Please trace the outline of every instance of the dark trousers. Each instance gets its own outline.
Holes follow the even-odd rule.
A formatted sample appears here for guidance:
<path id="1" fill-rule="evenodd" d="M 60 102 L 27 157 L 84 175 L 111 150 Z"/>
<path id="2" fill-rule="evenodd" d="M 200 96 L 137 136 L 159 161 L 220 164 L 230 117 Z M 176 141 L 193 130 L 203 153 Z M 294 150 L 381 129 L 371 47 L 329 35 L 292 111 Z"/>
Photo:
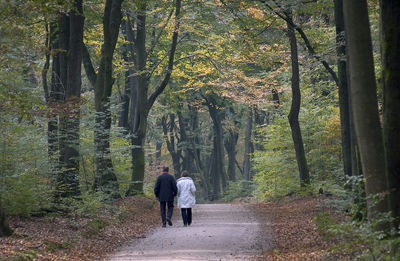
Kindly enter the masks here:
<path id="1" fill-rule="evenodd" d="M 160 201 L 160 207 L 162 222 L 162 224 L 166 225 L 166 218 L 170 219 L 172 218 L 174 203 L 173 205 L 173 201 Z M 167 213 L 167 217 L 166 214 L 166 205 L 168 208 Z"/>
<path id="2" fill-rule="evenodd" d="M 181 212 L 184 225 L 190 225 L 192 222 L 192 209 L 190 208 L 181 208 Z"/>

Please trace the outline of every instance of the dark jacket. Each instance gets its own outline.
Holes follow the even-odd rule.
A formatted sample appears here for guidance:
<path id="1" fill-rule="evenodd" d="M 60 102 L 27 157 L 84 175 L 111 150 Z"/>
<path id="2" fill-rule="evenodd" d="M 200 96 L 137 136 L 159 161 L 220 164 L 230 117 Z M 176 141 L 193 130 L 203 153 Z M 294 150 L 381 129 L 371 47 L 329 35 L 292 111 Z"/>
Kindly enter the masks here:
<path id="1" fill-rule="evenodd" d="M 175 196 L 177 195 L 177 187 L 175 179 L 173 176 L 165 172 L 158 177 L 154 188 L 154 192 L 155 196 L 160 200 L 158 201 L 173 201 Z"/>

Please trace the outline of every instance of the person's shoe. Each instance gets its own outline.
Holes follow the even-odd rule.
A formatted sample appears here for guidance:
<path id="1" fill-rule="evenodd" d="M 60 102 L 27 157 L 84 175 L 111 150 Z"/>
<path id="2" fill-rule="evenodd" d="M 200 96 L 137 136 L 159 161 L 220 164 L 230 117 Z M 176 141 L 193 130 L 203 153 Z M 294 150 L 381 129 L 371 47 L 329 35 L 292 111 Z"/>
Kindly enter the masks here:
<path id="1" fill-rule="evenodd" d="M 162 224 L 162 227 L 165 228 L 166 226 L 166 224 Z"/>
<path id="2" fill-rule="evenodd" d="M 189 227 L 191 224 L 191 222 L 189 222 L 188 225 Z"/>
<path id="3" fill-rule="evenodd" d="M 187 224 L 184 224 L 184 227 L 187 227 Z"/>
<path id="4" fill-rule="evenodd" d="M 173 225 L 171 220 L 168 218 L 167 219 L 168 225 L 171 226 Z"/>

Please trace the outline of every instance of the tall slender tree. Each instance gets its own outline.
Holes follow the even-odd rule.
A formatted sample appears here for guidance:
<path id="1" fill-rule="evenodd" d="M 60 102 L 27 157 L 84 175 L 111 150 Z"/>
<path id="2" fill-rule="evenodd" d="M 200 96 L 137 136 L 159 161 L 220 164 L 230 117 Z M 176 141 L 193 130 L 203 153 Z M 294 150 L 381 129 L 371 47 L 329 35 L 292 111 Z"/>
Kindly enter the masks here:
<path id="1" fill-rule="evenodd" d="M 248 185 L 248 181 L 250 181 L 250 155 L 252 152 L 251 150 L 252 146 L 252 142 L 251 137 L 252 139 L 253 119 L 253 109 L 250 105 L 248 108 L 247 115 L 247 121 L 244 142 L 245 142 L 244 147 L 243 171 L 243 177 L 246 182 L 245 184 L 246 188 Z"/>
<path id="2" fill-rule="evenodd" d="M 380 4 L 381 10 L 381 30 L 382 72 L 382 78 L 384 97 L 383 130 L 386 161 L 386 165 L 388 177 L 390 196 L 390 209 L 395 219 L 394 224 L 398 230 L 400 223 L 400 134 L 400 29 L 400 1 L 390 0 L 381 0 Z"/>
<path id="3" fill-rule="evenodd" d="M 136 61 L 135 65 L 137 73 L 136 81 L 137 91 L 137 99 L 134 120 L 132 123 L 132 137 L 131 142 L 133 147 L 131 151 L 132 159 L 132 182 L 126 194 L 131 195 L 139 194 L 143 193 L 143 185 L 145 166 L 145 158 L 144 145 L 147 128 L 147 120 L 150 110 L 157 98 L 165 89 L 170 79 L 173 70 L 175 53 L 178 42 L 180 20 L 181 0 L 175 0 L 175 23 L 168 58 L 167 66 L 165 74 L 161 81 L 155 88 L 154 92 L 148 95 L 152 72 L 155 68 L 150 67 L 149 55 L 152 54 L 156 41 L 153 41 L 149 50 L 146 47 L 146 35 L 147 31 L 146 22 L 148 1 L 140 1 L 137 3 L 138 7 L 136 20 L 137 26 L 135 41 Z"/>
<path id="4" fill-rule="evenodd" d="M 75 196 L 79 194 L 79 135 L 80 113 L 81 75 L 82 51 L 82 45 L 84 21 L 82 0 L 75 0 L 70 10 L 58 14 L 57 21 L 53 21 L 50 27 L 48 47 L 52 50 L 53 57 L 52 66 L 52 76 L 50 92 L 47 87 L 47 82 L 42 84 L 44 84 L 45 98 L 48 103 L 53 109 L 50 115 L 48 123 L 48 142 L 50 159 L 59 154 L 57 166 L 58 172 L 57 176 L 56 195 L 58 197 Z M 47 56 L 45 68 L 43 72 L 43 80 L 48 81 L 45 76 L 49 63 L 49 56 Z"/>
<path id="5" fill-rule="evenodd" d="M 121 7 L 123 0 L 106 0 L 103 21 L 103 33 L 104 41 L 101 50 L 101 58 L 97 74 L 93 66 L 86 46 L 83 52 L 85 71 L 95 91 L 95 109 L 96 113 L 95 118 L 96 127 L 94 140 L 96 153 L 96 175 L 94 185 L 94 189 L 106 193 L 112 198 L 116 198 L 120 197 L 119 186 L 113 167 L 110 148 L 111 111 L 110 110 L 110 99 L 114 82 L 113 75 L 113 57 L 118 38 L 122 17 Z"/>
<path id="6" fill-rule="evenodd" d="M 217 103 L 217 101 L 213 94 L 208 95 L 203 96 L 206 102 L 209 112 L 211 118 L 213 123 L 213 149 L 211 159 L 211 164 L 209 170 L 209 176 L 212 181 L 213 189 L 212 199 L 218 199 L 221 195 L 227 185 L 226 173 L 225 168 L 225 161 L 223 140 L 224 133 L 222 123 L 225 117 L 224 112 L 220 109 L 222 105 Z"/>
<path id="7" fill-rule="evenodd" d="M 351 154 L 354 149 L 351 145 L 351 136 L 350 113 L 350 107 L 348 86 L 347 63 L 346 52 L 346 48 L 345 41 L 346 43 L 345 33 L 343 13 L 343 0 L 334 0 L 334 8 L 336 31 L 336 50 L 337 54 L 338 74 L 338 86 L 340 115 L 341 125 L 342 143 L 342 147 L 343 167 L 345 176 L 352 176 L 351 159 Z"/>
<path id="8" fill-rule="evenodd" d="M 360 1 L 343 1 L 349 63 L 351 97 L 356 135 L 359 147 L 363 173 L 366 181 L 365 188 L 367 195 L 368 218 L 372 219 L 377 218 L 379 214 L 388 211 L 388 201 L 384 196 L 387 189 L 387 179 L 385 173 L 385 156 L 383 144 L 383 139 L 379 116 L 377 99 L 375 75 L 372 51 L 372 47 L 367 4 L 366 0 Z M 374 202 L 374 197 L 379 195 L 384 197 L 377 202 Z M 385 228 L 383 223 L 379 228 Z"/>
<path id="9" fill-rule="evenodd" d="M 292 77 L 291 81 L 292 95 L 292 99 L 291 108 L 288 117 L 291 129 L 292 139 L 293 139 L 299 173 L 301 186 L 305 186 L 310 184 L 309 172 L 305 153 L 301 131 L 299 122 L 298 117 L 300 109 L 301 103 L 300 81 L 299 70 L 297 43 L 295 32 L 293 27 L 291 23 L 287 22 L 287 32 L 289 40 L 291 52 L 291 59 Z M 289 12 L 288 14 L 285 10 L 287 17 L 290 17 Z"/>

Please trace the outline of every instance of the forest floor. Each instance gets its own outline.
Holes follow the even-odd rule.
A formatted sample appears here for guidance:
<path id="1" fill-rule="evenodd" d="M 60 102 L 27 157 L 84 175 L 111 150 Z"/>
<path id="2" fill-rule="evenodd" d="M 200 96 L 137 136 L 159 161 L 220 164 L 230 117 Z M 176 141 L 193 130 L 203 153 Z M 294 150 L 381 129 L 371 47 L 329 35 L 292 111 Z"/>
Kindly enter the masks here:
<path id="1" fill-rule="evenodd" d="M 50 216 L 23 218 L 9 217 L 9 222 L 15 233 L 10 237 L 0 239 L 0 260 L 101 260 L 132 239 L 145 238 L 148 231 L 153 228 L 160 226 L 159 210 L 155 200 L 146 198 L 126 198 L 118 202 L 118 206 L 121 211 L 112 214 L 108 213 L 94 219 L 85 217 L 70 216 L 66 217 L 56 216 Z M 321 211 L 332 212 L 325 202 L 325 197 L 289 197 L 277 202 L 256 203 L 256 216 L 264 218 L 265 227 L 272 236 L 271 249 L 257 256 L 258 260 L 313 260 L 329 259 L 336 260 L 340 259 L 327 251 L 337 243 L 333 241 L 327 241 L 323 240 L 313 219 Z M 174 215 L 179 215 L 177 210 Z"/>
<path id="2" fill-rule="evenodd" d="M 315 219 L 316 216 L 322 213 L 328 214 L 330 222 L 339 223 L 347 218 L 343 213 L 339 213 L 330 207 L 329 199 L 324 196 L 314 197 L 305 197 L 295 196 L 284 198 L 276 202 L 266 202 L 258 204 L 261 215 L 269 218 L 268 226 L 274 231 L 273 245 L 276 246 L 272 250 L 265 252 L 261 255 L 264 260 L 345 260 L 349 259 L 345 254 L 338 252 L 330 251 L 340 243 L 334 239 L 323 239 Z M 324 220 L 321 225 L 329 225 L 323 222 L 329 222 Z"/>

